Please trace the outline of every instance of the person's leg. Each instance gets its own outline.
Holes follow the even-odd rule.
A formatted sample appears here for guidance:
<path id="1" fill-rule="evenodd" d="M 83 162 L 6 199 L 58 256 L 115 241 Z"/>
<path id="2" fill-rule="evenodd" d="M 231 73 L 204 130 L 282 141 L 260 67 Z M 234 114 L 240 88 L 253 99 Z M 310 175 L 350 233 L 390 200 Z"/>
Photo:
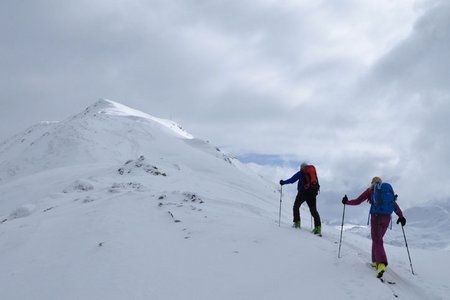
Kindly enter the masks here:
<path id="1" fill-rule="evenodd" d="M 294 223 L 298 221 L 300 221 L 300 207 L 301 205 L 305 200 L 304 194 L 300 192 L 298 192 L 298 193 L 295 200 L 293 208 L 293 221 Z"/>
<path id="2" fill-rule="evenodd" d="M 321 223 L 320 216 L 317 210 L 316 199 L 316 194 L 314 193 L 308 193 L 307 199 L 306 200 L 309 207 L 310 211 L 311 214 L 314 219 L 314 226 L 317 227 L 321 226 Z"/>
<path id="3" fill-rule="evenodd" d="M 372 214 L 371 219 L 371 226 L 372 248 L 372 261 L 374 261 L 378 264 L 385 264 L 387 267 L 388 263 L 387 256 L 385 251 L 383 242 L 383 238 L 389 226 L 390 216 L 380 215 L 377 216 Z"/>

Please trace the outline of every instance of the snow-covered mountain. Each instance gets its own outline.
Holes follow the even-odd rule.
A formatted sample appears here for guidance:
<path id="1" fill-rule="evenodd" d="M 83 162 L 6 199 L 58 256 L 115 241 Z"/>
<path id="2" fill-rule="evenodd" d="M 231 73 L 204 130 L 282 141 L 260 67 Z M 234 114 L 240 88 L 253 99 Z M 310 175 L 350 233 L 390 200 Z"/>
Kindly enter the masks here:
<path id="1" fill-rule="evenodd" d="M 100 100 L 82 112 L 60 122 L 45 122 L 38 124 L 0 144 L 0 285 L 2 299 L 282 299 L 300 297 L 315 299 L 445 299 L 450 292 L 447 279 L 450 272 L 444 264 L 432 264 L 437 259 L 448 262 L 449 250 L 414 249 L 412 253 L 417 275 L 412 276 L 405 248 L 401 244 L 387 247 L 390 263 L 386 276 L 397 283 L 393 285 L 381 284 L 366 264 L 370 259 L 370 240 L 345 231 L 341 259 L 336 258 L 340 232 L 333 227 L 324 225 L 324 238 L 311 235 L 308 228 L 293 230 L 290 226 L 292 202 L 286 198 L 282 203 L 282 224 L 278 226 L 280 195 L 276 184 L 268 182 L 210 144 L 194 137 L 173 121 L 160 119 L 109 100 Z M 310 217 L 305 209 L 301 215 Z"/>
<path id="2" fill-rule="evenodd" d="M 167 158 L 176 160 L 180 147 L 186 151 L 192 151 L 190 147 L 184 147 L 190 140 L 192 144 L 202 147 L 202 145 L 177 124 L 171 121 L 160 119 L 111 101 L 102 99 L 82 112 L 61 122 L 43 122 L 32 127 L 0 145 L 0 164 L 2 172 L 0 178 L 6 180 L 21 174 L 29 174 L 52 168 L 90 163 L 103 163 L 120 162 L 131 157 L 146 154 L 156 156 L 163 153 Z"/>

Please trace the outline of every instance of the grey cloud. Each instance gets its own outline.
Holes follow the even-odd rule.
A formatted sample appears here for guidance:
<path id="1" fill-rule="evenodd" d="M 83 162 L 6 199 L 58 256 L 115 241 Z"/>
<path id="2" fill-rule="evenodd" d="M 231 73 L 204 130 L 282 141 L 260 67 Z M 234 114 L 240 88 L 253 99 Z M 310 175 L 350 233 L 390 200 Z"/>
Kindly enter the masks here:
<path id="1" fill-rule="evenodd" d="M 406 39 L 403 43 L 394 49 L 382 60 L 378 64 L 374 71 L 374 77 L 386 87 L 400 88 L 402 92 L 407 91 L 411 94 L 418 93 L 427 93 L 439 90 L 449 91 L 449 86 L 450 74 L 449 76 L 450 62 L 448 55 L 450 51 L 450 4 L 443 3 L 438 6 L 433 8 L 420 18 L 414 27 L 412 35 Z"/>
<path id="2" fill-rule="evenodd" d="M 380 135 L 390 136 L 392 140 L 392 146 L 395 151 L 397 159 L 396 166 L 392 171 L 400 177 L 398 181 L 408 200 L 421 201 L 427 201 L 439 198 L 444 198 L 450 196 L 450 179 L 447 168 L 450 163 L 449 147 L 450 133 L 450 84 L 450 61 L 448 57 L 450 50 L 450 5 L 444 2 L 437 2 L 437 6 L 433 6 L 416 22 L 411 35 L 381 59 L 362 82 L 358 92 L 359 96 L 366 94 L 368 99 L 373 103 L 372 109 L 383 110 L 384 121 Z M 371 115 L 377 115 L 375 110 Z"/>
<path id="3" fill-rule="evenodd" d="M 256 5 L 250 1 L 237 4 L 215 1 L 174 2 L 158 1 L 145 2 L 135 1 L 112 4 L 108 1 L 84 2 L 66 2 L 50 1 L 43 3 L 10 1 L 3 2 L 2 17 L 2 36 L 5 42 L 2 48 L 2 99 L 14 99 L 20 102 L 29 99 L 62 109 L 66 104 L 76 101 L 85 105 L 99 97 L 107 97 L 139 107 L 150 107 L 164 115 L 178 114 L 182 118 L 186 105 L 198 111 L 205 110 L 203 115 L 215 114 L 215 110 L 207 108 L 227 99 L 230 94 L 237 94 L 246 88 L 249 95 L 241 98 L 241 102 L 254 101 L 260 97 L 257 85 L 265 84 L 263 79 L 257 80 L 253 87 L 240 82 L 239 74 L 246 70 L 250 77 L 268 67 L 279 73 L 287 74 L 280 79 L 283 85 L 275 88 L 287 90 L 300 85 L 313 85 L 314 67 L 302 57 L 303 46 L 314 44 L 314 34 L 310 33 L 313 28 L 289 7 L 269 5 Z M 212 35 L 234 44 L 228 52 L 217 52 L 201 45 L 209 43 L 184 34 L 190 30 L 196 34 L 199 27 L 208 28 Z M 276 89 L 269 97 L 276 99 Z M 204 86 L 212 86 L 212 91 L 205 90 Z M 325 75 L 322 70 L 316 77 Z M 309 82 L 299 82 L 311 78 Z M 240 115 L 246 116 L 243 109 Z"/>

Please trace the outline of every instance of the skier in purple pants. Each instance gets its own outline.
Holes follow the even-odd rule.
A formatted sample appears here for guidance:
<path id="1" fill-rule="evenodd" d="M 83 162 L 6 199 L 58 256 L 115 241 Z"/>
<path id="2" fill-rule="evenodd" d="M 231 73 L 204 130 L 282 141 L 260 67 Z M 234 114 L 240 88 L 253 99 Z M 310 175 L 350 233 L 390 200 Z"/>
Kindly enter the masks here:
<path id="1" fill-rule="evenodd" d="M 386 269 L 388 262 L 383 243 L 383 238 L 389 226 L 391 219 L 391 215 L 371 214 L 371 227 L 372 249 L 372 267 L 377 268 L 377 277 L 381 278 Z M 345 195 L 341 202 L 345 205 L 358 205 L 366 200 L 372 204 L 374 186 L 383 181 L 378 177 L 374 177 L 371 182 L 371 186 L 367 189 L 358 197 L 356 199 L 350 200 Z M 398 217 L 397 223 L 405 227 L 406 221 L 403 215 L 402 211 L 396 202 L 394 202 L 394 211 Z"/>

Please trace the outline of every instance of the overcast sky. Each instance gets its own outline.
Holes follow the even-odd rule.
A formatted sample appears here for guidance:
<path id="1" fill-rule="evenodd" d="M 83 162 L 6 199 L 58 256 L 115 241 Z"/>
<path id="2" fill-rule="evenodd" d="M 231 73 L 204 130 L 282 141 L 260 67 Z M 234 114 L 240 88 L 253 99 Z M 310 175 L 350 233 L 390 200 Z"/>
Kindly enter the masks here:
<path id="1" fill-rule="evenodd" d="M 173 119 L 195 136 L 210 141 L 236 156 L 246 155 L 247 160 L 267 165 L 262 172 L 272 172 L 275 178 L 288 178 L 295 165 L 305 160 L 318 165 L 323 184 L 338 193 L 347 192 L 356 197 L 376 174 L 393 183 L 405 202 L 418 203 L 436 199 L 450 199 L 450 4 L 444 0 L 344 0 L 336 1 L 302 0 L 216 1 L 212 0 L 86 1 L 33 1 L 1 0 L 0 5 L 0 141 L 41 120 L 61 120 L 80 111 L 100 98 L 107 98 L 160 117 Z"/>

